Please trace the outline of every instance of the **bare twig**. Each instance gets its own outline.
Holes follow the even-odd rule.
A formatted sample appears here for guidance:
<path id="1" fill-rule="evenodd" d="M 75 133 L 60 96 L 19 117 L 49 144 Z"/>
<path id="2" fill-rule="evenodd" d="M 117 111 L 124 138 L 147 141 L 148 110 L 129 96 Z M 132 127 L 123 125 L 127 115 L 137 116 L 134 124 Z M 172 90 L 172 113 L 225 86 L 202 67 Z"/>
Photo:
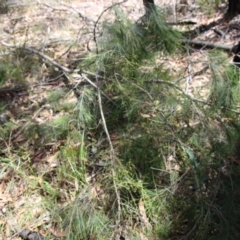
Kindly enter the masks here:
<path id="1" fill-rule="evenodd" d="M 66 5 L 61 2 L 61 4 L 59 1 L 59 5 L 60 4 L 66 8 L 58 8 L 50 6 L 49 4 L 38 1 L 37 0 L 38 4 L 40 4 L 52 9 L 52 10 L 59 11 L 70 11 L 78 14 L 78 15 L 82 20 L 87 21 L 92 21 L 92 20 L 86 17 L 81 13 L 74 9 L 73 7 L 69 6 Z"/>
<path id="2" fill-rule="evenodd" d="M 168 81 L 160 80 L 151 80 L 146 82 L 161 83 L 162 83 L 173 87 L 179 91 L 181 93 L 187 98 L 191 101 L 196 102 L 210 106 L 214 105 L 206 101 L 198 99 L 192 97 L 188 94 L 183 91 L 180 87 L 176 86 L 176 84 Z M 240 112 L 232 109 L 227 108 L 223 107 L 225 108 L 221 108 L 231 112 L 238 114 L 240 114 Z"/>
<path id="3" fill-rule="evenodd" d="M 189 89 L 189 84 L 193 83 L 192 82 L 192 77 L 193 73 L 192 68 L 192 64 L 191 59 L 189 55 L 189 51 L 187 49 L 188 57 L 188 65 L 187 69 L 189 74 L 186 80 L 186 88 L 185 92 L 187 93 Z"/>
<path id="4" fill-rule="evenodd" d="M 204 67 L 200 70 L 196 72 L 193 73 L 193 72 L 185 76 L 181 77 L 174 82 L 176 84 L 182 80 L 189 77 L 190 76 L 195 77 L 193 76 L 197 76 L 205 72 L 209 67 L 210 66 L 206 66 Z"/>
<path id="5" fill-rule="evenodd" d="M 134 83 L 131 84 L 135 86 L 142 91 L 147 94 L 151 101 L 153 101 L 153 96 L 152 98 L 151 94 L 141 87 Z"/>
<path id="6" fill-rule="evenodd" d="M 73 41 L 75 42 L 72 42 L 66 51 L 59 56 L 59 58 L 60 58 L 67 54 L 72 48 L 79 40 L 80 39 L 81 31 L 83 28 L 84 27 L 80 28 L 78 32 L 78 37 Z"/>
<path id="7" fill-rule="evenodd" d="M 114 154 L 115 154 L 114 151 L 113 145 L 110 137 L 106 123 L 105 117 L 103 111 L 102 105 L 101 92 L 100 85 L 98 80 L 98 76 L 97 78 L 97 82 L 98 86 L 97 88 L 98 98 L 99 108 L 101 116 L 103 126 L 105 133 L 106 133 L 109 144 L 110 145 L 111 155 L 112 162 L 113 162 Z"/>
<path id="8" fill-rule="evenodd" d="M 79 75 L 83 78 L 92 86 L 96 89 L 98 90 L 98 89 L 97 85 L 88 78 L 87 75 L 91 75 L 97 78 L 100 78 L 101 76 L 97 74 L 91 73 L 87 71 L 81 71 L 81 69 L 71 69 L 63 66 L 50 57 L 39 51 L 33 48 L 24 46 L 17 46 L 6 43 L 4 41 L 0 41 L 1 44 L 9 48 L 20 49 L 28 51 L 37 55 L 46 60 L 51 64 L 64 72 L 64 76 L 69 80 L 70 78 L 68 75 L 68 74 L 73 73 L 79 73 Z M 108 100 L 114 104 L 112 100 L 104 93 L 101 91 L 100 91 L 102 95 L 108 99 Z"/>
<path id="9" fill-rule="evenodd" d="M 117 198 L 118 210 L 118 223 L 120 223 L 121 219 L 121 207 L 120 194 L 119 190 L 117 188 L 116 183 L 114 177 L 115 179 L 115 173 L 113 169 L 112 170 L 113 180 L 115 192 Z"/>
<path id="10" fill-rule="evenodd" d="M 117 209 L 117 217 L 116 226 L 119 227 L 121 222 L 121 202 L 120 193 L 117 187 L 115 179 L 115 175 L 116 175 L 114 170 L 113 168 L 111 169 L 113 181 L 116 198 L 118 211 Z M 110 240 L 115 239 L 116 239 L 116 237 L 114 233 L 114 231 L 111 236 Z M 119 238 L 118 236 L 117 238 Z"/>
<path id="11" fill-rule="evenodd" d="M 94 25 L 93 34 L 93 39 L 95 43 L 96 47 L 96 52 L 98 55 L 98 46 L 97 42 L 96 33 L 97 26 L 101 18 L 105 12 L 114 7 L 123 3 L 127 1 L 128 0 L 123 0 L 123 1 L 116 3 L 110 6 L 105 9 L 104 10 L 99 16 L 97 20 Z"/>
<path id="12" fill-rule="evenodd" d="M 100 91 L 101 94 L 111 102 L 115 105 L 117 105 L 101 90 L 100 90 L 98 86 L 89 79 L 85 73 L 82 73 L 81 76 L 91 85 L 99 91 Z M 98 74 L 96 75 L 95 76 L 98 82 L 99 75 Z"/>
<path id="13" fill-rule="evenodd" d="M 209 105 L 211 104 L 203 100 L 196 99 L 192 97 L 186 93 L 179 87 L 174 83 L 167 81 L 156 79 L 158 80 L 153 79 L 147 82 L 159 83 L 161 83 L 174 87 L 176 89 L 189 99 L 193 101 L 208 105 Z"/>
<path id="14" fill-rule="evenodd" d="M 78 72 L 79 70 L 70 69 L 65 67 L 61 65 L 53 59 L 52 58 L 37 50 L 33 48 L 24 46 L 25 47 L 19 46 L 15 46 L 7 43 L 3 41 L 0 42 L 3 46 L 5 46 L 11 48 L 26 50 L 32 53 L 34 53 L 46 60 L 53 65 L 59 69 L 60 69 L 65 72 L 69 73 Z"/>
<path id="15" fill-rule="evenodd" d="M 194 40 L 182 39 L 184 40 L 181 40 L 182 43 L 187 44 L 195 45 L 197 46 L 211 48 L 222 49 L 224 50 L 231 51 L 233 47 L 232 45 L 226 45 L 220 44 L 209 42 Z"/>

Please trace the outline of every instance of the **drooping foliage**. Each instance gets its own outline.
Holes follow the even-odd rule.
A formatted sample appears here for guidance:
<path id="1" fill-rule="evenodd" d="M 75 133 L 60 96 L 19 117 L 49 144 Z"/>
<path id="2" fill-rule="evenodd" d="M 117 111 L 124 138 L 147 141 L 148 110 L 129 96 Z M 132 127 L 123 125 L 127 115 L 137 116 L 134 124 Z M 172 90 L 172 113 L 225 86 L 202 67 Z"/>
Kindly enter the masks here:
<path id="1" fill-rule="evenodd" d="M 55 200 L 59 198 L 62 186 L 74 186 L 76 196 L 66 196 L 75 200 L 65 205 L 52 216 L 54 222 L 62 227 L 65 238 L 71 240 L 90 239 L 171 239 L 239 239 L 239 234 L 239 173 L 239 130 L 239 70 L 229 64 L 226 54 L 215 51 L 209 52 L 208 67 L 210 78 L 206 92 L 193 95 L 184 88 L 185 77 L 181 71 L 175 72 L 170 69 L 169 62 L 170 56 L 174 58 L 184 54 L 188 46 L 182 46 L 180 42 L 181 34 L 167 24 L 161 11 L 155 7 L 136 22 L 132 21 L 119 9 L 114 10 L 114 20 L 103 23 L 99 29 L 101 33 L 95 39 L 96 49 L 79 64 L 79 69 L 90 73 L 88 77 L 101 89 L 101 103 L 96 88 L 89 84 L 75 85 L 75 89 L 79 94 L 76 104 L 65 102 L 59 103 L 67 96 L 66 89 L 48 93 L 48 103 L 52 104 L 54 112 L 63 113 L 44 124 L 35 123 L 23 129 L 24 135 L 31 141 L 42 138 L 36 146 L 40 148 L 44 141 L 51 143 L 65 138 L 65 145 L 59 144 L 58 151 L 51 160 L 59 159 L 59 165 L 47 174 L 43 173 L 38 183 L 49 197 Z M 113 160 L 110 155 L 109 145 L 103 120 L 105 120 L 115 155 Z M 0 70 L 1 80 L 0 84 L 4 83 L 7 70 L 4 66 Z M 53 179 L 57 176 L 63 180 L 51 186 L 47 179 Z M 6 132 L 6 123 L 2 132 L 6 136 L 11 134 L 13 123 Z M 103 110 L 104 119 L 100 116 L 100 103 Z"/>
<path id="2" fill-rule="evenodd" d="M 107 194 L 108 202 L 103 205 L 109 211 L 110 221 L 128 222 L 129 225 L 139 223 L 139 229 L 130 233 L 137 237 L 141 230 L 150 237 L 158 239 L 237 239 L 239 235 L 238 227 L 239 221 L 239 204 L 237 200 L 239 196 L 239 166 L 236 162 L 238 158 L 239 132 L 238 111 L 234 108 L 238 103 L 239 93 L 238 70 L 228 64 L 226 55 L 215 51 L 209 52 L 209 67 L 211 74 L 211 79 L 207 96 L 192 96 L 183 90 L 182 83 L 169 70 L 165 62 L 169 54 L 184 54 L 184 50 L 179 43 L 180 34 L 165 23 L 163 16 L 156 9 L 136 23 L 128 19 L 120 10 L 115 9 L 115 19 L 112 23 L 106 22 L 102 25 L 102 33 L 97 42 L 97 51 L 83 62 L 81 67 L 97 73 L 101 90 L 111 97 L 111 101 L 104 99 L 103 106 L 107 126 L 110 134 L 119 136 L 115 143 L 117 156 L 123 165 L 109 165 L 105 170 L 110 172 L 114 169 L 114 174 L 109 177 Z M 142 220 L 142 213 L 139 204 L 143 204 L 146 216 Z"/>

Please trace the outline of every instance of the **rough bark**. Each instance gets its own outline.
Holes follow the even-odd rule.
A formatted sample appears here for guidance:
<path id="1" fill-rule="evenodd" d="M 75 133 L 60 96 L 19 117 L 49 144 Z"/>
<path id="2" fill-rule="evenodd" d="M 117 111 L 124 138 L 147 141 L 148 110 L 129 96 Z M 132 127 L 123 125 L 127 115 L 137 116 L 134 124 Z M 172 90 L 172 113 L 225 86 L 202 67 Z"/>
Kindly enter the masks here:
<path id="1" fill-rule="evenodd" d="M 146 12 L 152 9 L 154 5 L 154 0 L 143 0 L 143 4 L 145 8 L 145 10 Z"/>
<path id="2" fill-rule="evenodd" d="M 240 14 L 240 0 L 228 0 L 228 8 L 227 15 L 230 16 L 234 16 L 238 14 Z"/>

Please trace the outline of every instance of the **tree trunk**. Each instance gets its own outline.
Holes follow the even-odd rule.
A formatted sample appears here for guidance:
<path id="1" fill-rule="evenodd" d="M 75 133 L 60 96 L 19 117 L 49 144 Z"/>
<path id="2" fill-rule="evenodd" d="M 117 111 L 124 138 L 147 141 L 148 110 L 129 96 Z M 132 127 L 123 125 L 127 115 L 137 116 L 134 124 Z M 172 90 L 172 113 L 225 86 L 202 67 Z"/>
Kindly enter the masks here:
<path id="1" fill-rule="evenodd" d="M 143 4 L 145 8 L 146 14 L 149 10 L 150 12 L 153 7 L 154 5 L 154 0 L 143 0 Z"/>
<path id="2" fill-rule="evenodd" d="M 236 14 L 240 14 L 240 0 L 228 0 L 228 8 L 227 15 L 232 17 L 233 16 L 238 15 Z"/>

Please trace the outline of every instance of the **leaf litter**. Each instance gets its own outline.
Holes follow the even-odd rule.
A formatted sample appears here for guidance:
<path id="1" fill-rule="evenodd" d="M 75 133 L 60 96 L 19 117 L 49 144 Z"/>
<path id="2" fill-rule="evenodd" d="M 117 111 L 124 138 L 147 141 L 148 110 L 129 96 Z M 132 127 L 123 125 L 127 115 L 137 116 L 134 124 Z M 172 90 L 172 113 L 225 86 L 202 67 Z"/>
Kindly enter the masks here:
<path id="1" fill-rule="evenodd" d="M 43 236 L 50 231 L 54 237 L 61 238 L 67 235 L 63 230 L 50 224 L 50 215 L 44 205 L 43 197 L 37 189 L 44 184 L 44 174 L 54 174 L 54 169 L 60 165 L 58 158 L 58 152 L 64 142 L 58 142 L 50 141 L 42 148 L 32 145 L 31 141 L 23 133 L 30 118 L 32 123 L 43 124 L 65 115 L 64 111 L 53 112 L 50 105 L 45 103 L 48 91 L 55 91 L 65 86 L 62 81 L 50 82 L 57 76 L 51 76 L 48 64 L 43 63 L 35 67 L 38 71 L 35 76 L 30 74 L 25 77 L 28 95 L 24 96 L 17 95 L 13 97 L 12 109 L 6 110 L 6 114 L 14 124 L 8 140 L 5 146 L 7 151 L 15 146 L 27 145 L 31 150 L 32 156 L 23 160 L 17 153 L 12 152 L 8 164 L 8 168 L 4 168 L 4 159 L 1 157 L 0 188 L 0 214 L 1 218 L 0 225 L 5 238 L 12 239 L 13 232 L 18 233 L 14 239 L 21 237 L 27 239 L 44 239 L 38 233 L 40 228 Z M 98 1 L 79 1 L 63 2 L 60 8 L 58 1 L 38 1 L 34 3 L 30 1 L 19 1 L 14 5 L 10 5 L 9 15 L 1 15 L 0 31 L 2 40 L 19 44 L 26 44 L 36 47 L 42 46 L 42 50 L 67 67 L 71 60 L 85 55 L 91 38 L 90 27 L 79 17 L 78 8 L 83 16 L 96 21 L 99 15 L 107 6 L 111 5 L 112 1 L 104 0 Z M 206 50 L 202 49 L 198 51 L 191 51 L 191 55 L 183 58 L 165 58 L 173 74 L 181 72 L 186 76 L 190 76 L 182 79 L 182 87 L 189 95 L 207 97 L 210 76 L 209 69 L 199 75 L 193 75 L 207 66 L 208 55 Z M 172 13 L 173 19 L 168 20 L 191 20 L 201 24 L 207 24 L 223 17 L 223 14 L 217 11 L 210 17 L 199 10 L 199 6 L 191 1 L 180 1 L 179 7 L 175 1 L 156 1 L 156 4 L 163 7 Z M 195 38 L 199 40 L 218 42 L 233 45 L 240 40 L 234 36 L 234 31 L 222 39 L 211 29 Z M 138 19 L 144 12 L 140 2 L 132 0 L 123 4 L 125 9 L 134 19 Z M 93 198 L 105 198 L 103 191 L 99 185 L 95 183 L 90 190 Z M 141 221 L 151 228 L 145 209 L 144 204 L 140 199 L 139 208 Z M 170 156 L 168 160 L 169 171 L 175 171 L 179 169 Z M 60 101 L 76 103 L 73 92 Z M 24 165 L 29 173 L 27 177 L 23 175 L 18 167 Z M 73 185 L 69 191 L 73 194 L 78 187 L 73 181 L 65 186 Z M 32 176 L 31 170 L 26 166 L 30 163 L 32 168 L 39 177 Z M 30 136 L 35 140 L 41 141 L 41 135 Z M 221 29 L 225 27 L 226 21 L 217 26 Z M 64 195 L 62 201 L 71 201 L 71 197 L 67 198 Z M 143 118 L 150 118 L 149 114 L 142 113 Z M 88 177 L 88 182 L 92 182 L 91 172 Z M 1 49 L 1 53 L 5 54 L 6 49 Z M 53 181 L 52 186 L 57 187 Z M 176 80 L 180 77 L 176 74 Z"/>

